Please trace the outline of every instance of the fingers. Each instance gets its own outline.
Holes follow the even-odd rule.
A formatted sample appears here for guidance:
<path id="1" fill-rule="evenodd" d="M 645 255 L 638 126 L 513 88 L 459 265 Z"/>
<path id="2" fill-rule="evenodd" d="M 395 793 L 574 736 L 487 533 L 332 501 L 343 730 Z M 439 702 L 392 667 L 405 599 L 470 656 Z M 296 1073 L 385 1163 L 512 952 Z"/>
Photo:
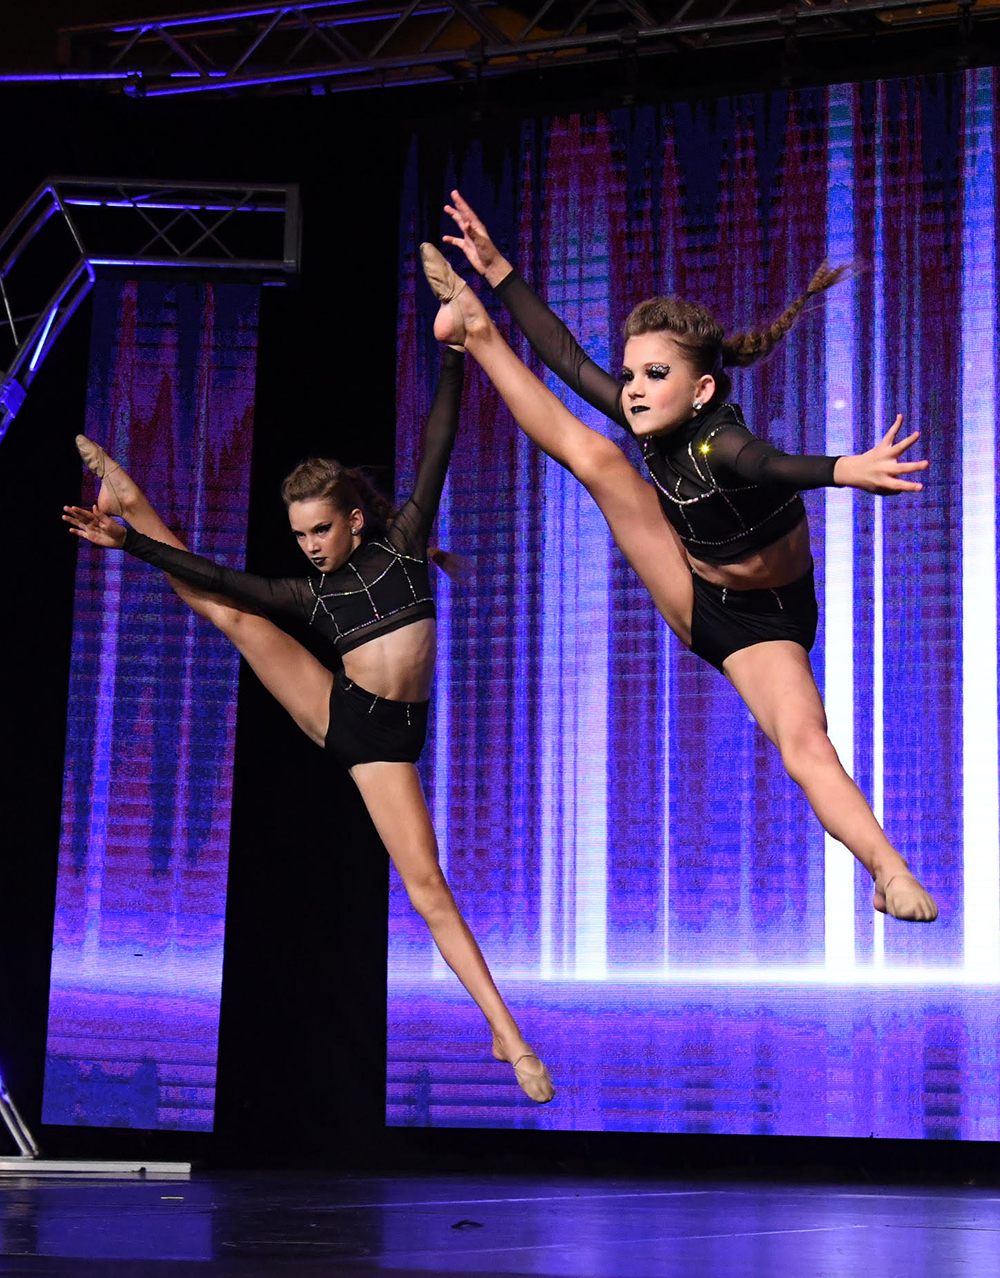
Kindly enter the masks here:
<path id="1" fill-rule="evenodd" d="M 455 205 L 462 215 L 471 221 L 476 219 L 476 215 L 457 189 L 451 190 L 451 197 Z"/>
<path id="2" fill-rule="evenodd" d="M 903 440 L 897 442 L 889 448 L 889 456 L 896 457 L 911 447 L 920 437 L 919 432 L 915 432 Z"/>
<path id="3" fill-rule="evenodd" d="M 458 226 L 464 232 L 466 228 L 464 224 L 465 220 L 456 208 L 451 205 L 447 204 L 444 207 L 444 212 L 449 215 Z"/>
<path id="4" fill-rule="evenodd" d="M 74 522 L 80 525 L 88 524 L 93 522 L 93 517 L 89 511 L 79 507 L 63 506 L 63 512 L 62 519 L 67 522 Z"/>
<path id="5" fill-rule="evenodd" d="M 465 233 L 471 233 L 473 238 L 478 238 L 489 241 L 489 236 L 486 228 L 481 220 L 457 190 L 452 190 L 451 196 L 458 215 L 457 220 Z"/>
<path id="6" fill-rule="evenodd" d="M 897 492 L 923 492 L 923 484 L 915 482 L 910 479 L 898 479 L 894 473 L 875 483 L 875 492 L 879 492 L 884 496 L 889 497 Z"/>
<path id="7" fill-rule="evenodd" d="M 883 438 L 882 445 L 891 445 L 893 442 L 903 422 L 903 418 L 902 414 L 897 414 L 896 418 Z"/>

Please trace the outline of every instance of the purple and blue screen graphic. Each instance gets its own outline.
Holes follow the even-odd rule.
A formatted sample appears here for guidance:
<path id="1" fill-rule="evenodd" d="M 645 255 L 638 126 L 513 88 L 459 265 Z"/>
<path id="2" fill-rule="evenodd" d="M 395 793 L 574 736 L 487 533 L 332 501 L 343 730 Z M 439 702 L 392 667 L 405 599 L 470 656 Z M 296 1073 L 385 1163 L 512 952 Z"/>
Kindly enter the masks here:
<path id="1" fill-rule="evenodd" d="M 43 1122 L 95 1126 L 212 1130 L 232 788 L 238 656 L 225 639 L 175 598 L 165 575 L 119 552 L 101 552 L 81 542 L 74 623 Z M 256 285 L 104 280 L 95 287 L 86 434 L 103 444 L 138 480 L 165 521 L 192 550 L 232 566 L 243 566 L 255 384 L 259 289 Z"/>
<path id="2" fill-rule="evenodd" d="M 997 1140 L 1000 1135 L 1000 821 L 998 817 L 997 456 L 996 70 L 525 121 L 508 136 L 450 146 L 430 134 L 413 136 L 402 207 L 399 470 L 406 491 L 436 364 L 426 287 L 415 271 L 414 244 L 441 236 L 444 195 L 457 184 L 507 253 L 604 367 L 617 369 L 622 322 L 636 300 L 670 292 L 708 302 L 731 332 L 778 316 L 825 257 L 863 268 L 808 311 L 771 361 L 736 375 L 735 395 L 755 432 L 788 451 L 829 455 L 871 448 L 901 411 L 931 464 L 923 494 L 890 499 L 835 488 L 806 494 L 823 622 L 812 658 L 835 744 L 893 840 L 938 900 L 942 915 L 932 927 L 902 924 L 873 912 L 868 877 L 822 829 L 732 687 L 670 637 L 585 491 L 525 441 L 482 373 L 472 364 L 437 541 L 471 558 L 468 583 L 439 582 L 441 646 L 431 735 L 422 765 L 449 879 L 514 1014 L 554 1074 L 556 1101 L 533 1107 L 489 1055 L 489 1034 L 394 882 L 390 938 L 388 1123 L 422 1125 Z M 514 347 L 591 427 L 619 433 L 545 372 L 516 333 Z M 486 296 L 503 332 L 511 330 L 502 308 Z"/>

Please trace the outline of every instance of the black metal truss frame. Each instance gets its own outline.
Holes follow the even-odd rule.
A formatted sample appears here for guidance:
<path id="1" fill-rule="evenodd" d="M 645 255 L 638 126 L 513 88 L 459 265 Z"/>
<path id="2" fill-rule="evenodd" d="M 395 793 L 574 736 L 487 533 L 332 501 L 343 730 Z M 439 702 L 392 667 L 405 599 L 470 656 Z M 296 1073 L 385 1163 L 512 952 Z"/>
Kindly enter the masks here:
<path id="1" fill-rule="evenodd" d="M 967 39 L 973 11 L 989 15 L 999 0 L 782 0 L 527 0 L 513 0 L 511 9 L 489 0 L 309 0 L 300 4 L 215 8 L 158 18 L 62 29 L 59 54 L 64 76 L 109 78 L 130 93 L 157 96 L 244 91 L 325 92 L 454 81 L 554 66 L 571 66 L 650 54 L 773 41 L 794 42 L 798 37 L 841 38 L 875 30 L 890 31 L 947 24 Z"/>
<path id="2" fill-rule="evenodd" d="M 0 238 L 0 440 L 26 398 L 28 388 L 58 337 L 93 286 L 100 268 L 236 273 L 265 282 L 282 283 L 299 272 L 301 220 L 297 185 L 52 177 L 42 184 L 22 206 Z M 33 251 L 44 258 L 45 273 L 26 260 Z"/>

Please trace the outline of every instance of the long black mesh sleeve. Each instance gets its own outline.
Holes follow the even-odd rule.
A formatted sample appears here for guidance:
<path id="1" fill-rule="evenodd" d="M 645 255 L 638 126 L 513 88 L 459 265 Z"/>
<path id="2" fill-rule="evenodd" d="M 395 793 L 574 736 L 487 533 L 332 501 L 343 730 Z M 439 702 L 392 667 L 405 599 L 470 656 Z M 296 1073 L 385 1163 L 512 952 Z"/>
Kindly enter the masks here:
<path id="1" fill-rule="evenodd" d="M 711 437 L 708 447 L 707 459 L 717 477 L 722 466 L 747 482 L 761 485 L 782 484 L 800 491 L 834 485 L 833 470 L 838 458 L 812 455 L 793 455 L 785 453 L 753 435 L 746 428 L 734 423 L 725 426 Z"/>
<path id="2" fill-rule="evenodd" d="M 566 326 L 514 270 L 495 287 L 494 291 L 507 308 L 512 318 L 546 366 L 558 375 L 567 386 L 625 430 L 630 429 L 621 405 L 621 383 L 591 360 Z"/>
<path id="3" fill-rule="evenodd" d="M 313 595 L 305 578 L 268 578 L 221 566 L 208 559 L 161 543 L 128 528 L 123 548 L 136 557 L 190 584 L 252 606 L 265 613 L 291 615 L 301 619 L 309 619 L 313 601 Z"/>
<path id="4" fill-rule="evenodd" d="M 413 492 L 394 518 L 390 534 L 393 545 L 405 553 L 422 557 L 426 550 L 430 530 L 437 512 L 458 427 L 464 374 L 464 355 L 447 346 L 444 351 L 436 392 L 425 426 L 418 469 Z"/>

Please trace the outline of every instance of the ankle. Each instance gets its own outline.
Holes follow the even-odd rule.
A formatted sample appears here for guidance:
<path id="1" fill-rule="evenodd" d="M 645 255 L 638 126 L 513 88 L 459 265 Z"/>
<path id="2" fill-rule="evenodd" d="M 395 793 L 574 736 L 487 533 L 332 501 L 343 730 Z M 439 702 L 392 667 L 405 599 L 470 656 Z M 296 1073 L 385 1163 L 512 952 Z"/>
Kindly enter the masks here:
<path id="1" fill-rule="evenodd" d="M 908 864 L 902 856 L 895 852 L 890 856 L 879 860 L 872 865 L 869 871 L 875 884 L 885 884 L 893 878 L 900 874 L 911 874 Z"/>

